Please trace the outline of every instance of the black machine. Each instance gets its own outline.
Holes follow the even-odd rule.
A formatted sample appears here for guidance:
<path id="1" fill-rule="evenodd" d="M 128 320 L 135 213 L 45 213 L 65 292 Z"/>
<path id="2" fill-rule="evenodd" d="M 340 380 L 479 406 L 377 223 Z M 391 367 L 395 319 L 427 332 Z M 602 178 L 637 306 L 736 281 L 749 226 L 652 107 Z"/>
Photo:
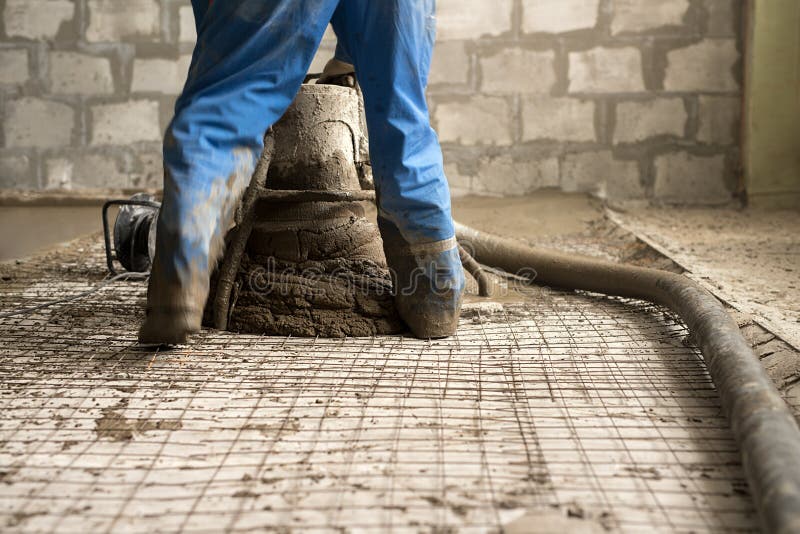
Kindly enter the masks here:
<path id="1" fill-rule="evenodd" d="M 115 260 L 124 268 L 123 272 L 140 273 L 146 273 L 150 271 L 155 248 L 156 222 L 161 204 L 150 195 L 143 193 L 139 193 L 126 200 L 110 200 L 103 205 L 102 212 L 106 258 L 108 269 L 112 275 L 122 274 L 115 266 Z M 113 206 L 120 206 L 113 228 L 113 251 L 111 240 L 111 232 L 108 220 L 108 211 Z"/>

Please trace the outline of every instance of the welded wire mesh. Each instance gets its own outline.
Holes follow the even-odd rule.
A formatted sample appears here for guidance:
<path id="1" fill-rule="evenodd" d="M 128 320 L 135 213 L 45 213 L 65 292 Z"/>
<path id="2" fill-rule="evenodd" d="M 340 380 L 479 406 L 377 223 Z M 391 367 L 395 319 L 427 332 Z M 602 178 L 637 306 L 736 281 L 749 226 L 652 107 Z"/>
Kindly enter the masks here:
<path id="1" fill-rule="evenodd" d="M 0 529 L 8 531 L 238 531 L 263 528 L 334 528 L 375 530 L 552 531 L 742 531 L 755 529 L 755 517 L 732 438 L 701 356 L 686 340 L 688 331 L 672 314 L 645 303 L 529 288 L 501 303 L 468 304 L 456 337 L 436 342 L 397 337 L 334 340 L 261 337 L 206 331 L 180 350 L 161 352 L 137 349 L 135 339 L 145 285 L 139 281 L 110 286 L 82 301 L 0 321 Z M 0 312 L 84 291 L 103 274 L 98 249 L 90 246 L 65 258 L 51 255 L 49 269 L 23 264 L 3 272 Z"/>

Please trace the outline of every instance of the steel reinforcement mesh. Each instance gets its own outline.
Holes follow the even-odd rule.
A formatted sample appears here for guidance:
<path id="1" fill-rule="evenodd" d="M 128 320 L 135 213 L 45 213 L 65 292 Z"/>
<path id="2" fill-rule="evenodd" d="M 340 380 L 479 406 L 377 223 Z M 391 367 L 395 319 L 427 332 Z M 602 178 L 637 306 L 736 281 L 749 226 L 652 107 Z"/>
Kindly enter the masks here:
<path id="1" fill-rule="evenodd" d="M 530 287 L 501 302 L 472 302 L 466 307 L 456 338 L 427 342 L 401 337 L 345 339 L 272 338 L 206 331 L 186 346 L 173 351 L 143 351 L 134 344 L 145 291 L 144 282 L 119 282 L 79 301 L 0 321 L 0 529 L 7 531 L 176 531 L 211 532 L 262 529 L 342 529 L 350 531 L 668 532 L 751 531 L 757 524 L 735 446 L 700 353 L 687 340 L 687 329 L 669 312 L 644 303 Z M 93 286 L 104 272 L 96 245 L 65 258 L 56 255 L 2 270 L 0 313 L 79 293 Z"/>

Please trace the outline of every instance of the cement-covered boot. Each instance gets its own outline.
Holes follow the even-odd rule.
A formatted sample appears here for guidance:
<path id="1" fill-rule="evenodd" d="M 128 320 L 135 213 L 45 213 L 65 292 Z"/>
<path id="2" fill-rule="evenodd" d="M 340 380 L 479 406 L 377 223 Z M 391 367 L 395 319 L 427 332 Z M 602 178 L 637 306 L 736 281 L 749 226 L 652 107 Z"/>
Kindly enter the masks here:
<path id="1" fill-rule="evenodd" d="M 203 309 L 208 292 L 208 273 L 206 269 L 193 269 L 180 273 L 174 267 L 166 267 L 157 254 L 152 269 L 148 287 L 146 318 L 139 332 L 139 343 L 145 345 L 173 345 L 186 343 L 190 335 L 200 331 Z"/>
<path id="2" fill-rule="evenodd" d="M 164 201 L 158 217 L 154 260 L 149 281 L 145 321 L 139 332 L 139 343 L 149 345 L 171 345 L 185 343 L 190 335 L 200 331 L 203 312 L 209 291 L 210 271 L 217 262 L 224 248 L 223 230 L 228 227 L 233 215 L 233 208 L 240 195 L 241 185 L 231 192 L 224 186 L 224 181 L 217 178 L 207 190 L 174 187 L 169 173 L 165 173 Z M 234 183 L 247 182 L 244 178 L 229 180 Z"/>
<path id="3" fill-rule="evenodd" d="M 385 253 L 392 277 L 397 311 L 408 326 L 414 336 L 423 339 L 448 337 L 456 333 L 465 286 L 465 279 L 455 238 L 440 241 L 423 243 L 408 243 L 400 234 L 395 225 L 379 217 Z"/>

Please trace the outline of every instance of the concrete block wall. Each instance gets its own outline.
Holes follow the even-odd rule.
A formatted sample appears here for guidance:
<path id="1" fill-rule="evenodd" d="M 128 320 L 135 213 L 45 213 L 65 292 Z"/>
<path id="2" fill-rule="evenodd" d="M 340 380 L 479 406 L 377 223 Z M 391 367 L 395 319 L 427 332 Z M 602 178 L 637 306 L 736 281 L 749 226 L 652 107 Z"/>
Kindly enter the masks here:
<path id="1" fill-rule="evenodd" d="M 741 0 L 439 0 L 438 41 L 429 93 L 433 119 L 444 148 L 448 176 L 455 194 L 517 195 L 549 186 L 616 199 L 643 199 L 687 203 L 722 203 L 730 200 L 738 184 L 738 151 L 741 84 Z"/>
<path id="2" fill-rule="evenodd" d="M 651 199 L 671 202 L 714 203 L 729 201 L 737 185 L 741 63 L 740 17 L 742 0 L 438 0 L 438 39 L 430 78 L 429 99 L 433 120 L 444 149 L 447 172 L 454 194 L 520 195 L 545 187 L 584 192 L 615 199 Z M 0 0 L 3 21 L 0 37 L 0 105 L 3 127 L 0 133 L 0 187 L 36 189 L 109 187 L 122 188 L 159 187 L 161 180 L 160 139 L 186 74 L 195 36 L 192 12 L 187 0 Z M 333 52 L 335 39 L 329 31 L 309 71 L 319 71 Z"/>

